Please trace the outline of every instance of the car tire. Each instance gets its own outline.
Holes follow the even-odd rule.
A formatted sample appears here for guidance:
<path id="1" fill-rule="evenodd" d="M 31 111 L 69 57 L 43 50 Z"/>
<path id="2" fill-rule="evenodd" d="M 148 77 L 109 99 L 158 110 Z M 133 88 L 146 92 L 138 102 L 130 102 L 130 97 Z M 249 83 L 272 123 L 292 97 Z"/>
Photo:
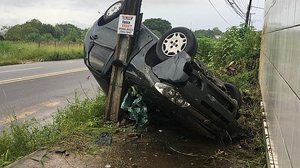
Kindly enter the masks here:
<path id="1" fill-rule="evenodd" d="M 184 51 L 189 54 L 192 58 L 196 55 L 198 46 L 196 38 L 192 31 L 186 28 L 182 27 L 176 27 L 163 34 L 161 38 L 159 40 L 156 46 L 156 52 L 158 56 L 159 59 L 163 61 L 178 54 L 179 52 Z"/>
<path id="2" fill-rule="evenodd" d="M 103 16 L 103 21 L 107 23 L 113 20 L 119 16 L 121 14 L 123 6 L 123 1 L 117 1 L 117 2 L 110 6 L 106 11 Z"/>
<path id="3" fill-rule="evenodd" d="M 239 107 L 241 107 L 242 103 L 242 97 L 240 92 L 238 88 L 234 85 L 230 83 L 226 83 L 224 84 L 228 93 L 231 97 L 237 101 Z"/>

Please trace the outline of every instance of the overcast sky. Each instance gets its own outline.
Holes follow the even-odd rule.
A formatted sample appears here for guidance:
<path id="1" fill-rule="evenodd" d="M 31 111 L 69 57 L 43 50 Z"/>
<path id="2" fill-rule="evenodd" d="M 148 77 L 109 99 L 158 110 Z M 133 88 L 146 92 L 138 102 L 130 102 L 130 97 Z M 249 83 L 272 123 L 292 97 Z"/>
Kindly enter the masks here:
<path id="1" fill-rule="evenodd" d="M 98 13 L 104 13 L 109 6 L 117 0 L 37 0 L 0 0 L 0 24 L 1 28 L 3 25 L 10 26 L 17 24 L 21 24 L 27 21 L 35 18 L 45 23 L 55 24 L 58 23 L 71 23 L 82 28 L 87 28 L 91 26 L 93 22 L 102 15 Z M 239 25 L 243 20 L 226 4 L 225 0 L 211 0 L 211 1 L 215 7 L 223 17 L 221 17 L 209 2 L 209 0 L 143 0 L 142 10 L 144 14 L 144 19 L 151 18 L 162 18 L 171 22 L 173 27 L 178 26 L 184 26 L 194 30 L 201 29 L 206 29 L 215 27 L 219 27 L 222 31 L 233 25 Z M 263 19 L 263 10 L 255 8 L 252 9 L 253 16 L 253 25 L 259 29 L 262 29 Z M 235 0 L 245 12 L 246 11 L 246 7 L 249 0 Z M 264 7 L 264 0 L 253 0 L 253 6 Z"/>

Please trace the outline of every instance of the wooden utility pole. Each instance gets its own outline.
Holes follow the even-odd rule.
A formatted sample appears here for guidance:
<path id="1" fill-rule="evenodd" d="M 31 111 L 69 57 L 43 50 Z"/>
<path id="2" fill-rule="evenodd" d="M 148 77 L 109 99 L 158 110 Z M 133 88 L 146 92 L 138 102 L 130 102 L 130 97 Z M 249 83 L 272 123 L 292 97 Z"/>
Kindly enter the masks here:
<path id="1" fill-rule="evenodd" d="M 110 82 L 109 89 L 106 106 L 105 116 L 106 120 L 117 122 L 120 116 L 120 108 L 122 99 L 122 95 L 124 84 L 123 85 L 124 79 L 124 66 L 130 55 L 133 43 L 134 37 L 136 30 L 131 35 L 124 33 L 119 34 L 115 53 Z M 141 20 L 140 16 L 140 11 L 142 0 L 125 0 L 123 3 L 123 9 L 122 13 L 119 18 L 120 20 L 124 18 L 129 18 L 128 22 L 123 20 L 124 24 L 130 22 L 130 18 L 134 18 L 131 16 L 135 16 L 134 21 L 135 19 L 135 29 L 139 29 L 140 24 Z M 120 30 L 120 27 L 117 29 Z"/>
<path id="2" fill-rule="evenodd" d="M 245 24 L 246 26 L 250 25 L 250 17 L 251 13 L 250 13 L 252 5 L 252 0 L 250 0 L 249 3 L 246 15 L 246 19 Z"/>

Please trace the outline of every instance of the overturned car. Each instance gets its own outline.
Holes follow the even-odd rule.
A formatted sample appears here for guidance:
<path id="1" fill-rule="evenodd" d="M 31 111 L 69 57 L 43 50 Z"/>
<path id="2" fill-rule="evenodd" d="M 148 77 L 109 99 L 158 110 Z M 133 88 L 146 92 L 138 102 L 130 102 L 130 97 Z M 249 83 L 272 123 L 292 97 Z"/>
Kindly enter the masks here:
<path id="1" fill-rule="evenodd" d="M 193 33 L 189 29 L 181 27 L 174 28 L 167 32 L 160 38 L 153 34 L 145 25 L 141 24 L 137 32 L 130 58 L 124 68 L 124 75 L 127 85 L 136 87 L 138 91 L 142 96 L 147 106 L 152 107 L 173 116 L 180 122 L 196 131 L 202 135 L 213 139 L 234 138 L 238 136 L 240 132 L 240 128 L 237 120 L 239 117 L 238 110 L 241 104 L 241 95 L 238 89 L 232 84 L 223 82 L 217 78 L 200 62 L 194 61 L 193 58 L 196 54 L 197 50 L 197 41 Z M 85 55 L 84 60 L 86 65 L 92 73 L 103 90 L 107 95 L 112 66 L 114 63 L 114 56 L 117 43 L 117 32 L 119 16 L 123 5 L 123 1 L 119 1 L 108 8 L 104 15 L 97 20 L 88 32 L 84 40 Z"/>

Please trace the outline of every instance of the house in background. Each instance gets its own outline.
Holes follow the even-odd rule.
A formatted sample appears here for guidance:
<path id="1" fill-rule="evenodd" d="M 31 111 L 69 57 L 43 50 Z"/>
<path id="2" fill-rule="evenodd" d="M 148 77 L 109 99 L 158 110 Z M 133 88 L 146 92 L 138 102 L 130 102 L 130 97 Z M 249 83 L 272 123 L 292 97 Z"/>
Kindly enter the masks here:
<path id="1" fill-rule="evenodd" d="M 260 63 L 260 83 L 262 92 L 264 108 L 266 113 L 268 127 L 270 147 L 269 149 L 270 155 L 269 159 L 271 167 L 290 168 L 296 168 L 300 167 L 300 83 L 300 0 L 265 0 L 265 20 L 262 41 L 262 47 Z"/>

